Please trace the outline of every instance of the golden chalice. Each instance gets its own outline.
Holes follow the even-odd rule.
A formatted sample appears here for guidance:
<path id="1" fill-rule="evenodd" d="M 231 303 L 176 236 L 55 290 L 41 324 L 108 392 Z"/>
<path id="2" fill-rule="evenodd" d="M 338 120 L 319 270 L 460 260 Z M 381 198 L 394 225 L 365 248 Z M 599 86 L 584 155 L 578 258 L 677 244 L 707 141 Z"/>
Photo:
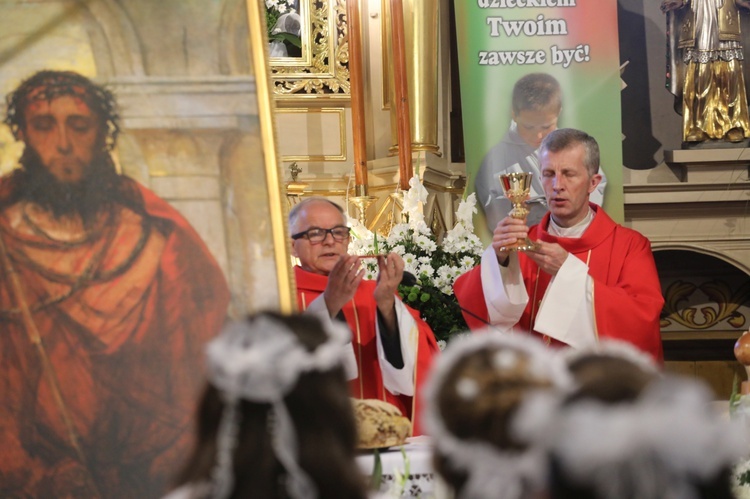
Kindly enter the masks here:
<path id="1" fill-rule="evenodd" d="M 525 220 L 529 212 L 526 207 L 525 202 L 530 192 L 532 177 L 532 173 L 518 172 L 498 175 L 505 196 L 511 201 L 513 207 L 509 214 L 510 217 L 522 220 Z M 522 251 L 531 250 L 536 248 L 536 244 L 527 238 L 517 240 L 516 243 L 506 246 L 500 248 L 501 251 Z"/>

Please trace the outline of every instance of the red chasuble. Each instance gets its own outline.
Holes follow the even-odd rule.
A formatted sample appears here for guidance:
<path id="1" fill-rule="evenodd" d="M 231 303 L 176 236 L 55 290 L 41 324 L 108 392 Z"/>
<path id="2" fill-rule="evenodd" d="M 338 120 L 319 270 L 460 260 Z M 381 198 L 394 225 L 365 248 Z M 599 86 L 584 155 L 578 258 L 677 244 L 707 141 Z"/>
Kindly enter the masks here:
<path id="1" fill-rule="evenodd" d="M 413 423 L 413 435 L 421 434 L 419 417 L 420 411 L 420 388 L 429 370 L 433 356 L 439 351 L 434 335 L 427 323 L 420 319 L 418 312 L 410 307 L 406 307 L 415 319 L 419 332 L 416 359 L 415 388 L 416 397 L 392 394 L 384 387 L 377 352 L 376 339 L 376 316 L 377 306 L 373 297 L 376 281 L 363 280 L 353 299 L 345 305 L 342 311 L 352 332 L 352 342 L 358 368 L 358 377 L 350 381 L 351 395 L 356 398 L 367 398 L 384 400 L 398 407 Z M 297 266 L 295 270 L 298 304 L 300 310 L 306 310 L 309 304 L 324 292 L 328 281 L 327 276 L 308 272 Z"/>
<path id="2" fill-rule="evenodd" d="M 591 224 L 581 238 L 567 238 L 551 236 L 546 229 L 549 222 L 549 212 L 529 233 L 530 239 L 557 243 L 588 265 L 589 275 L 593 278 L 594 302 L 597 335 L 602 338 L 609 338 L 626 341 L 652 355 L 659 363 L 664 359 L 660 333 L 659 318 L 664 302 L 653 256 L 648 239 L 637 232 L 617 224 L 598 206 L 590 204 L 596 214 Z M 540 270 L 534 261 L 521 252 L 518 258 L 529 301 L 516 327 L 540 335 L 531 326 L 539 310 L 539 306 L 551 279 L 550 275 Z M 482 287 L 480 265 L 458 278 L 453 288 L 461 306 L 480 316 L 489 319 Z M 481 329 L 486 325 L 467 314 L 463 314 L 471 329 Z"/>

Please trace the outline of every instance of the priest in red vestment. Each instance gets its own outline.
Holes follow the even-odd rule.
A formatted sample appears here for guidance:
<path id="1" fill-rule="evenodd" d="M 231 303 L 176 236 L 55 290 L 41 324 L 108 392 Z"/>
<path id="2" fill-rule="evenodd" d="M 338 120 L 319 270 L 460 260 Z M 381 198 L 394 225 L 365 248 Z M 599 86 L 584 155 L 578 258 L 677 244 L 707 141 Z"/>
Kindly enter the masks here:
<path id="1" fill-rule="evenodd" d="M 582 348 L 594 346 L 601 337 L 629 342 L 659 361 L 663 360 L 659 318 L 664 302 L 652 252 L 647 238 L 635 231 L 617 224 L 599 207 L 588 201 L 599 182 L 599 148 L 594 138 L 578 130 L 560 129 L 547 136 L 540 149 L 542 182 L 550 210 L 539 224 L 529 229 L 523 220 L 507 217 L 494 230 L 492 243 L 483 254 L 481 264 L 456 280 L 454 290 L 461 306 L 500 329 L 519 331 L 539 335 L 546 343 Z M 536 249 L 523 252 L 505 251 L 501 249 L 527 236 L 538 244 Z M 486 327 L 485 323 L 466 313 L 465 318 L 472 329 Z"/>
<path id="2" fill-rule="evenodd" d="M 428 325 L 420 319 L 417 311 L 403 304 L 397 295 L 397 288 L 403 276 L 404 261 L 395 253 L 378 256 L 379 276 L 377 281 L 364 280 L 364 271 L 359 262 L 360 257 L 347 254 L 349 231 L 345 214 L 340 206 L 324 198 L 309 198 L 296 205 L 290 212 L 289 225 L 292 236 L 292 253 L 299 259 L 300 265 L 295 268 L 298 302 L 300 309 L 317 315 L 326 321 L 335 318 L 346 321 L 352 331 L 352 345 L 348 352 L 348 367 L 352 397 L 358 398 L 372 398 L 386 401 L 398 407 L 404 415 L 413 420 L 413 434 L 421 434 L 419 416 L 419 390 L 429 368 L 433 355 L 439 351 L 434 335 Z"/>
<path id="3" fill-rule="evenodd" d="M 43 71 L 24 81 L 9 99 L 7 124 L 25 145 L 20 168 L 0 180 L 0 447 L 0 497 L 68 497 L 105 498 L 161 497 L 190 446 L 195 400 L 204 382 L 202 366 L 204 344 L 222 327 L 230 297 L 224 275 L 198 234 L 174 208 L 138 183 L 117 173 L 109 151 L 116 138 L 117 118 L 111 93 L 81 76 L 71 72 Z"/>

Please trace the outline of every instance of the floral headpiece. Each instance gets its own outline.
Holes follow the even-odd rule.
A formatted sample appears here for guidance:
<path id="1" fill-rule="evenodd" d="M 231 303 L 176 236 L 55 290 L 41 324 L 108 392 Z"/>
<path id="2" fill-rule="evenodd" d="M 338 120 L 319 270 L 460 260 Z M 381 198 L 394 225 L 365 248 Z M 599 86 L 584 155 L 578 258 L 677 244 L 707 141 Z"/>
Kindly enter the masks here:
<path id="1" fill-rule="evenodd" d="M 209 380 L 221 393 L 225 404 L 218 435 L 216 464 L 212 474 L 212 498 L 223 499 L 230 495 L 234 484 L 232 458 L 239 429 L 239 399 L 270 404 L 271 440 L 275 455 L 288 473 L 287 489 L 291 497 L 298 499 L 310 499 L 318 497 L 316 487 L 307 474 L 299 467 L 297 441 L 293 423 L 283 399 L 295 387 L 301 374 L 312 371 L 328 371 L 341 364 L 345 345 L 350 341 L 348 328 L 334 323 L 324 326 L 329 339 L 311 352 L 301 344 L 295 333 L 285 325 L 269 316 L 261 315 L 250 322 L 237 322 L 226 327 L 219 336 L 208 344 L 207 351 Z"/>
<path id="2" fill-rule="evenodd" d="M 591 488 L 597 498 L 633 497 L 652 499 L 669 497 L 690 498 L 698 497 L 696 486 L 715 478 L 724 467 L 730 467 L 746 453 L 749 441 L 746 429 L 734 421 L 723 420 L 711 406 L 711 398 L 708 388 L 694 380 L 672 376 L 665 376 L 649 384 L 637 400 L 631 403 L 608 404 L 595 400 L 582 400 L 547 412 L 552 415 L 544 427 L 537 427 L 538 444 L 547 449 L 556 459 L 564 476 L 574 484 Z"/>
<path id="3" fill-rule="evenodd" d="M 572 381 L 561 358 L 552 353 L 532 337 L 490 331 L 454 339 L 438 359 L 426 388 L 427 410 L 425 414 L 425 424 L 440 454 L 446 458 L 454 468 L 467 474 L 467 480 L 460 496 L 465 499 L 495 497 L 501 499 L 516 499 L 523 497 L 525 484 L 542 486 L 546 478 L 546 457 L 531 445 L 523 450 L 503 450 L 487 442 L 457 438 L 446 426 L 440 411 L 438 399 L 455 365 L 462 359 L 481 350 L 495 350 L 494 367 L 502 371 L 511 371 L 519 368 L 518 353 L 528 357 L 528 364 L 525 368 L 529 377 L 549 383 L 552 390 L 568 391 L 571 387 Z M 468 401 L 480 396 L 480 387 L 467 377 L 456 380 L 457 393 Z M 541 390 L 530 388 L 528 392 L 533 393 Z"/>

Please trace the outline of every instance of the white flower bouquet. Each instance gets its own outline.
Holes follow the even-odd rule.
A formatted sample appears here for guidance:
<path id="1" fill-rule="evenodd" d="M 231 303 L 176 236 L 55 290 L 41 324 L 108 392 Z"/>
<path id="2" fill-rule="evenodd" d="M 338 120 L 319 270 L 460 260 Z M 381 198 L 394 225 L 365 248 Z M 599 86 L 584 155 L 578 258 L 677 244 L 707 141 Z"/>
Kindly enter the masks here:
<path id="1" fill-rule="evenodd" d="M 417 282 L 413 285 L 399 285 L 399 292 L 404 302 L 418 310 L 423 318 L 431 327 L 442 347 L 453 334 L 466 331 L 467 327 L 455 298 L 452 287 L 456 278 L 479 263 L 483 247 L 480 240 L 473 232 L 472 215 L 477 212 L 474 193 L 461 202 L 456 213 L 457 224 L 445 234 L 440 245 L 426 224 L 420 206 L 426 202 L 427 191 L 415 175 L 410 182 L 411 189 L 405 194 L 402 215 L 407 222 L 394 225 L 385 239 L 379 238 L 356 220 L 350 219 L 353 235 L 349 248 L 349 253 L 361 255 L 396 252 L 405 260 L 405 270 L 415 276 Z M 371 260 L 364 260 L 367 279 L 377 279 L 377 263 Z"/>
<path id="2" fill-rule="evenodd" d="M 295 8 L 295 0 L 265 0 L 266 12 L 266 22 L 267 26 L 269 43 L 271 44 L 271 56 L 287 56 L 292 48 L 301 49 L 301 34 L 300 17 Z"/>

